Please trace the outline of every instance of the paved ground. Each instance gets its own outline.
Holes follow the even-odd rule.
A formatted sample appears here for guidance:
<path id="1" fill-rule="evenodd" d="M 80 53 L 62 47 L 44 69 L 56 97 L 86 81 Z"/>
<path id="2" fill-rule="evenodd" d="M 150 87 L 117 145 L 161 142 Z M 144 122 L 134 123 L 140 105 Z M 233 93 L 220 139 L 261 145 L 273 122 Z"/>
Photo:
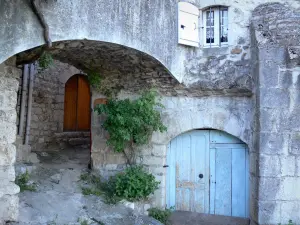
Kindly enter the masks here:
<path id="1" fill-rule="evenodd" d="M 101 197 L 93 196 L 86 196 L 82 195 L 80 185 L 80 175 L 88 170 L 87 166 L 89 162 L 89 149 L 70 149 L 59 152 L 44 152 L 39 154 L 40 164 L 36 166 L 31 175 L 31 181 L 37 184 L 37 192 L 32 192 L 26 191 L 19 194 L 20 202 L 20 214 L 18 223 L 11 223 L 11 225 L 44 225 L 85 224 L 83 221 L 89 222 L 86 224 L 117 225 L 162 225 L 147 217 L 138 216 L 132 209 L 128 208 L 121 204 L 115 205 L 108 205 L 104 203 Z"/>
<path id="2" fill-rule="evenodd" d="M 37 192 L 32 192 L 26 191 L 19 194 L 20 200 L 20 214 L 18 223 L 11 223 L 11 225 L 62 225 L 69 224 L 83 225 L 85 220 L 87 224 L 114 225 L 161 225 L 160 223 L 148 217 L 138 216 L 132 209 L 128 208 L 121 204 L 115 205 L 106 205 L 101 197 L 93 196 L 82 196 L 79 179 L 81 174 L 88 171 L 88 165 L 90 158 L 88 149 L 64 149 L 66 150 L 39 153 L 40 164 L 35 166 L 27 167 L 33 170 L 31 177 L 32 182 L 37 183 Z M 249 225 L 249 221 L 244 219 L 187 212 L 182 212 L 174 212 L 170 219 L 171 225 Z"/>
<path id="3" fill-rule="evenodd" d="M 173 225 L 248 225 L 250 224 L 248 219 L 239 218 L 233 217 L 220 216 L 205 214 L 196 213 L 188 212 L 176 211 L 178 212 L 173 213 L 171 217 L 170 218 L 170 223 Z"/>

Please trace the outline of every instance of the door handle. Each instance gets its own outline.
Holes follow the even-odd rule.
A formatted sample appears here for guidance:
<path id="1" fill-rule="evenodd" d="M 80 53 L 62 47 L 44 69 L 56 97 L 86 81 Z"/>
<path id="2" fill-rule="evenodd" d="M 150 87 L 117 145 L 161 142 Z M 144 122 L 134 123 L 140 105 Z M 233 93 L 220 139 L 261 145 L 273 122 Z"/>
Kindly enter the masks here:
<path id="1" fill-rule="evenodd" d="M 204 177 L 203 174 L 199 174 L 199 178 L 202 179 Z"/>

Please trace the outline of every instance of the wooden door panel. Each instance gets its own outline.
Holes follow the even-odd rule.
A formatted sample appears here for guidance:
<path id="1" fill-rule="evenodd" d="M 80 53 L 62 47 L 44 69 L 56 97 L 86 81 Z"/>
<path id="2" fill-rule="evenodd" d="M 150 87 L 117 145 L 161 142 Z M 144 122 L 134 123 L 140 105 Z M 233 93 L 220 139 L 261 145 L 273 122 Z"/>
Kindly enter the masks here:
<path id="1" fill-rule="evenodd" d="M 90 121 L 91 117 L 90 108 L 91 108 L 90 103 L 91 99 L 90 94 L 90 89 L 89 84 L 85 76 L 79 76 L 78 79 L 78 95 L 77 114 L 77 130 L 80 131 L 90 130 Z"/>
<path id="2" fill-rule="evenodd" d="M 78 91 L 77 93 L 78 88 L 77 81 L 77 76 L 72 76 L 67 82 L 65 86 L 65 92 L 64 111 L 64 131 L 72 131 L 76 130 L 77 110 L 77 99 Z"/>
<path id="3" fill-rule="evenodd" d="M 247 195 L 246 180 L 247 176 L 246 161 L 246 153 L 245 148 L 240 148 L 236 147 L 238 148 L 232 148 L 232 216 L 239 217 L 246 217 L 247 215 L 246 207 L 247 201 Z"/>
<path id="4" fill-rule="evenodd" d="M 232 180 L 231 173 L 231 149 L 220 149 L 222 150 L 217 149 L 215 163 L 216 167 L 215 174 L 216 172 L 216 177 L 215 198 L 215 214 L 220 215 L 226 215 L 231 216 L 231 211 L 232 207 L 231 200 L 231 189 L 232 191 L 231 182 L 231 178 Z"/>
<path id="5" fill-rule="evenodd" d="M 249 170 L 247 160 L 248 160 L 246 146 L 243 144 L 223 144 L 215 143 L 210 145 L 210 172 L 211 176 L 210 185 L 210 213 L 219 215 L 243 217 L 247 218 L 249 214 L 247 206 L 249 202 L 248 183 Z"/>
<path id="6" fill-rule="evenodd" d="M 207 213 L 209 210 L 208 206 L 209 202 L 208 198 L 209 184 L 209 170 L 207 161 L 209 158 L 206 153 L 209 147 L 209 131 L 193 131 L 181 135 L 172 140 L 169 145 L 167 162 L 169 166 L 167 170 L 167 206 L 170 207 L 175 206 L 176 210 L 194 211 L 195 212 Z M 203 173 L 203 178 L 198 177 Z"/>

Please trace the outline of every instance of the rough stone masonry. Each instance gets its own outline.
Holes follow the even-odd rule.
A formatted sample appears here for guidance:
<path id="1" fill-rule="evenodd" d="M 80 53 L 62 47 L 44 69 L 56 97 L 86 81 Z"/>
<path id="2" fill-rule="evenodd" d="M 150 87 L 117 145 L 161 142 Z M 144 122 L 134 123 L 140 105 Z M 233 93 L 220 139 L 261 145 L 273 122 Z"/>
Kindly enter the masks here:
<path id="1" fill-rule="evenodd" d="M 15 57 L 14 57 L 0 64 L 0 87 L 1 91 L 0 96 L 0 162 L 0 203 L 0 219 L 6 221 L 16 220 L 18 217 L 19 200 L 17 194 L 19 191 L 19 187 L 14 183 L 15 177 L 15 172 L 14 165 L 16 157 L 16 148 L 14 144 L 16 137 L 16 110 L 17 98 L 18 80 L 21 74 L 21 71 L 15 67 Z"/>

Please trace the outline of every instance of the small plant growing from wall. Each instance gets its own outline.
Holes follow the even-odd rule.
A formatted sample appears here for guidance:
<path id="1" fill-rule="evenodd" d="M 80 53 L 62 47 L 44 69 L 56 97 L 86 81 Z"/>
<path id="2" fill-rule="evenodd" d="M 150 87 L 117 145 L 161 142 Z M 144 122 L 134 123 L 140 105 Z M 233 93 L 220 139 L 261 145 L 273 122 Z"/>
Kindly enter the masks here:
<path id="1" fill-rule="evenodd" d="M 99 73 L 95 71 L 88 71 L 87 74 L 88 80 L 91 86 L 95 88 L 95 89 L 99 91 L 100 89 L 101 91 L 101 86 L 100 86 L 102 78 L 101 77 Z"/>
<path id="2" fill-rule="evenodd" d="M 53 58 L 53 57 L 49 52 L 45 51 L 43 53 L 38 60 L 39 68 L 42 70 L 44 70 L 52 66 L 54 61 Z"/>
<path id="3" fill-rule="evenodd" d="M 169 224 L 168 220 L 171 215 L 173 210 L 175 209 L 173 208 L 167 209 L 167 208 L 163 210 L 164 209 L 156 208 L 151 208 L 149 209 L 148 210 L 148 215 L 159 221 L 163 224 L 167 225 Z"/>
<path id="4" fill-rule="evenodd" d="M 135 147 L 146 144 L 148 143 L 151 136 L 154 131 L 165 132 L 167 129 L 162 122 L 160 113 L 158 109 L 163 107 L 156 91 L 150 90 L 142 93 L 140 97 L 134 100 L 127 99 L 121 100 L 113 98 L 108 100 L 107 104 L 98 105 L 95 109 L 99 115 L 104 114 L 107 116 L 103 124 L 103 128 L 109 133 L 109 137 L 106 143 L 110 146 L 117 152 L 122 152 L 126 158 L 129 165 L 135 164 Z"/>
<path id="5" fill-rule="evenodd" d="M 20 192 L 28 191 L 32 191 L 32 192 L 36 191 L 36 185 L 34 184 L 29 184 L 30 176 L 30 175 L 27 170 L 26 172 L 22 174 L 17 176 L 15 182 L 20 188 Z"/>

